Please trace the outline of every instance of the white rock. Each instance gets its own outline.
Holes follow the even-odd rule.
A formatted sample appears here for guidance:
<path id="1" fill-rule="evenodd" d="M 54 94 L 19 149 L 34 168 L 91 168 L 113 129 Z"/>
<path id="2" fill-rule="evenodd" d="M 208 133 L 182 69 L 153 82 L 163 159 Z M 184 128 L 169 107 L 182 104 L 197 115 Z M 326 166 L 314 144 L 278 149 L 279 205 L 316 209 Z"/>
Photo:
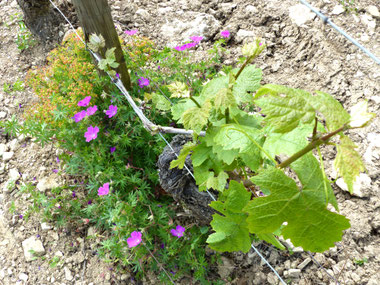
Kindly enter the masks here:
<path id="1" fill-rule="evenodd" d="M 251 39 L 255 38 L 255 33 L 252 31 L 250 31 L 241 29 L 237 32 L 236 37 L 236 41 L 240 43 L 241 42 L 245 39 L 248 38 L 253 38 Z"/>
<path id="2" fill-rule="evenodd" d="M 41 241 L 37 239 L 36 238 L 35 236 L 31 236 L 31 237 L 27 239 L 22 242 L 22 246 L 24 251 L 24 254 L 26 261 L 32 261 L 35 255 L 36 256 L 40 256 L 44 254 L 45 254 L 45 250 Z M 31 252 L 32 250 L 33 252 L 33 253 Z"/>
<path id="3" fill-rule="evenodd" d="M 380 18 L 380 14 L 379 10 L 376 6 L 372 5 L 369 5 L 366 9 L 367 12 L 372 16 L 376 18 Z"/>
<path id="4" fill-rule="evenodd" d="M 13 157 L 14 153 L 15 152 L 9 151 L 11 152 L 4 152 L 3 155 L 3 161 L 8 161 Z"/>
<path id="5" fill-rule="evenodd" d="M 6 117 L 7 113 L 3 111 L 1 111 L 0 114 L 0 119 L 2 119 Z"/>
<path id="6" fill-rule="evenodd" d="M 255 6 L 251 5 L 247 5 L 245 9 L 245 10 L 251 14 L 255 14 L 259 12 L 257 8 Z"/>
<path id="7" fill-rule="evenodd" d="M 66 280 L 71 281 L 73 278 L 73 276 L 70 270 L 66 267 L 64 267 L 65 277 Z"/>
<path id="8" fill-rule="evenodd" d="M 364 173 L 360 173 L 359 177 L 357 177 L 357 178 L 353 185 L 353 191 L 352 195 L 359 197 L 364 197 L 364 195 L 361 188 L 366 187 L 366 188 L 370 187 L 371 183 L 371 179 L 368 175 Z M 346 183 L 344 182 L 343 178 L 339 178 L 336 182 L 337 186 L 341 188 L 342 190 L 347 191 L 348 191 L 348 187 Z"/>
<path id="9" fill-rule="evenodd" d="M 313 260 L 309 257 L 307 258 L 301 263 L 296 267 L 301 270 L 302 270 Z"/>
<path id="10" fill-rule="evenodd" d="M 28 275 L 24 273 L 20 273 L 18 277 L 19 279 L 25 282 L 28 280 Z"/>
<path id="11" fill-rule="evenodd" d="M 44 222 L 42 223 L 41 224 L 41 228 L 43 231 L 47 231 L 52 229 L 52 226 L 49 224 L 45 222 Z"/>
<path id="12" fill-rule="evenodd" d="M 174 18 L 174 20 L 165 24 L 161 27 L 161 31 L 162 37 L 172 41 L 172 43 L 167 45 L 173 47 L 181 42 L 188 41 L 191 36 L 203 36 L 206 40 L 215 34 L 221 29 L 221 25 L 219 21 L 215 19 L 215 17 L 209 14 L 204 13 L 192 12 L 186 12 L 181 15 L 181 19 L 190 19 L 188 20 L 181 21 L 177 18 Z"/>
<path id="13" fill-rule="evenodd" d="M 36 186 L 39 191 L 44 192 L 47 190 L 59 187 L 60 186 L 58 182 L 58 175 L 55 174 L 51 175 L 52 176 L 42 178 Z"/>
<path id="14" fill-rule="evenodd" d="M 13 151 L 17 150 L 18 146 L 19 148 L 19 143 L 17 139 L 13 139 L 9 144 L 10 150 Z"/>
<path id="15" fill-rule="evenodd" d="M 316 15 L 312 12 L 311 12 L 309 8 L 302 4 L 299 4 L 289 7 L 289 15 L 293 23 L 294 23 L 299 26 L 301 26 L 314 19 Z"/>
<path id="16" fill-rule="evenodd" d="M 16 182 L 21 176 L 18 170 L 14 168 L 13 168 L 9 170 L 9 178 L 14 181 Z"/>
<path id="17" fill-rule="evenodd" d="M 339 15 L 345 12 L 345 10 L 343 6 L 341 5 L 338 5 L 334 6 L 334 7 L 331 13 L 331 14 L 335 15 Z"/>
<path id="18" fill-rule="evenodd" d="M 61 251 L 57 251 L 56 253 L 55 251 L 55 256 L 59 257 L 63 257 L 63 253 Z"/>
<path id="19" fill-rule="evenodd" d="M 301 273 L 301 270 L 299 269 L 290 269 L 289 268 L 288 273 L 289 278 L 299 278 Z"/>
<path id="20" fill-rule="evenodd" d="M 142 17 L 144 19 L 149 19 L 150 15 L 146 10 L 142 9 L 138 9 L 136 12 L 136 15 Z"/>
<path id="21" fill-rule="evenodd" d="M 7 151 L 8 151 L 8 146 L 5 144 L 1 143 L 0 146 L 0 156 L 3 156 L 3 153 Z"/>

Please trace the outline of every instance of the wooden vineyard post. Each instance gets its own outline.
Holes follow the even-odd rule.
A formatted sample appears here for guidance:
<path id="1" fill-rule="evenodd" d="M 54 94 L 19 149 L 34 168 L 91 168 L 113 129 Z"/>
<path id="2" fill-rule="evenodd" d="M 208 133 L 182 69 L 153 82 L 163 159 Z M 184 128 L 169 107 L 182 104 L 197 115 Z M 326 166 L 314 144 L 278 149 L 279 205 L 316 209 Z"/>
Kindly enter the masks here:
<path id="1" fill-rule="evenodd" d="M 116 62 L 120 64 L 115 70 L 120 76 L 120 78 L 126 88 L 130 90 L 131 86 L 130 78 L 121 47 L 119 40 L 119 38 L 114 25 L 111 14 L 111 10 L 108 4 L 107 0 L 73 0 L 73 3 L 83 29 L 85 37 L 85 41 L 88 42 L 90 34 L 95 34 L 102 35 L 105 40 L 106 49 L 116 48 L 115 52 Z"/>

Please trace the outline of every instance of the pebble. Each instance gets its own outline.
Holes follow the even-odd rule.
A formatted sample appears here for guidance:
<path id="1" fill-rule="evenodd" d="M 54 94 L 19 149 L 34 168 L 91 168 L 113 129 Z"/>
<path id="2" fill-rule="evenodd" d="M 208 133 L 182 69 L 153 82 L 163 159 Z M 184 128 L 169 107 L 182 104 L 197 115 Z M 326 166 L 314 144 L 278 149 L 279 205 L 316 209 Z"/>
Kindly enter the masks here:
<path id="1" fill-rule="evenodd" d="M 31 261 L 33 260 L 35 256 L 40 256 L 44 254 L 45 254 L 45 250 L 41 241 L 41 240 L 36 239 L 35 235 L 30 237 L 22 242 L 22 246 L 24 251 L 24 254 L 26 261 Z M 33 253 L 29 252 L 31 251 L 35 252 Z"/>
<path id="2" fill-rule="evenodd" d="M 19 277 L 19 279 L 25 282 L 28 280 L 28 275 L 24 273 L 20 273 L 18 277 Z"/>
<path id="3" fill-rule="evenodd" d="M 380 14 L 379 10 L 376 6 L 372 5 L 369 5 L 366 9 L 366 10 L 369 14 L 375 18 L 380 18 Z"/>
<path id="4" fill-rule="evenodd" d="M 1 145 L 0 143 L 0 156 L 2 156 L 4 152 L 8 151 L 8 146 L 7 145 L 2 143 Z"/>
<path id="5" fill-rule="evenodd" d="M 309 257 L 307 258 L 301 263 L 296 267 L 301 270 L 302 270 L 313 260 Z"/>
<path id="6" fill-rule="evenodd" d="M 299 269 L 289 269 L 288 272 L 288 277 L 291 278 L 299 278 L 301 274 L 301 270 Z"/>
<path id="7" fill-rule="evenodd" d="M 65 279 L 68 281 L 70 281 L 74 278 L 70 270 L 66 267 L 64 267 Z"/>
<path id="8" fill-rule="evenodd" d="M 341 5 L 338 5 L 334 6 L 334 7 L 331 13 L 333 15 L 339 15 L 345 12 L 345 10 L 343 6 Z"/>
<path id="9" fill-rule="evenodd" d="M 9 178 L 14 181 L 16 182 L 21 176 L 18 170 L 14 168 L 13 168 L 9 170 Z"/>
<path id="10" fill-rule="evenodd" d="M 41 224 L 41 228 L 43 231 L 47 231 L 52 229 L 52 226 L 49 224 L 45 222 L 44 222 L 42 223 Z"/>
<path id="11" fill-rule="evenodd" d="M 310 11 L 305 5 L 301 4 L 296 4 L 298 5 L 291 6 L 289 9 L 289 15 L 293 23 L 294 23 L 298 26 L 301 26 L 314 19 L 315 18 L 315 14 Z"/>
<path id="12" fill-rule="evenodd" d="M 11 152 L 4 152 L 3 155 L 3 161 L 6 161 L 4 162 L 8 161 L 13 157 L 14 153 L 15 152 L 9 151 Z"/>
<path id="13" fill-rule="evenodd" d="M 3 111 L 1 111 L 0 114 L 0 119 L 2 119 L 6 117 L 7 113 Z"/>

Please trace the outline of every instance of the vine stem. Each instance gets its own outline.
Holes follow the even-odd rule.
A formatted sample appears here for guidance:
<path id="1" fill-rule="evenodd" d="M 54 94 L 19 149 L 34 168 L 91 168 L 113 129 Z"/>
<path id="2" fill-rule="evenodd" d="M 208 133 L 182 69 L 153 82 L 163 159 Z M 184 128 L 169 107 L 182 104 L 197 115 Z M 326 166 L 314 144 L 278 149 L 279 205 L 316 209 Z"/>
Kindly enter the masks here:
<path id="1" fill-rule="evenodd" d="M 241 73 L 247 65 L 248 64 L 252 61 L 253 58 L 254 60 L 254 55 L 253 55 L 248 58 L 247 59 L 241 67 L 235 77 L 235 80 L 237 80 Z"/>
<path id="2" fill-rule="evenodd" d="M 198 108 L 203 108 L 201 106 L 193 96 L 188 97 L 195 103 Z"/>
<path id="3" fill-rule="evenodd" d="M 288 166 L 295 161 L 306 154 L 307 153 L 320 145 L 327 143 L 332 137 L 341 132 L 349 129 L 350 128 L 346 125 L 345 125 L 340 128 L 326 135 L 319 138 L 318 137 L 314 139 L 303 149 L 294 154 L 290 157 L 281 163 L 277 165 L 277 168 L 284 168 Z"/>
<path id="4" fill-rule="evenodd" d="M 326 182 L 327 178 L 324 167 L 322 155 L 320 149 L 319 145 L 317 148 L 320 162 L 323 178 L 324 186 L 326 201 L 326 207 L 327 205 L 329 200 L 328 197 L 328 191 Z"/>

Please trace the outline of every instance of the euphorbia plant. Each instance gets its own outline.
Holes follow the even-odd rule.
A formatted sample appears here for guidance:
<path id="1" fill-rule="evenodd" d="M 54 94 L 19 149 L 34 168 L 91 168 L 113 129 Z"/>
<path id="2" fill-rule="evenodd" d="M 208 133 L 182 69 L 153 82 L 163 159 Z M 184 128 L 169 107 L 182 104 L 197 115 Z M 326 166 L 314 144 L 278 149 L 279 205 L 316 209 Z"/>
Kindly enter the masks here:
<path id="1" fill-rule="evenodd" d="M 352 193 L 354 180 L 365 169 L 354 143 L 344 133 L 350 129 L 363 127 L 368 124 L 375 114 L 366 113 L 367 103 L 362 102 L 355 106 L 350 114 L 329 94 L 318 91 L 313 94 L 306 91 L 273 84 L 260 85 L 262 71 L 250 63 L 264 50 L 265 46 L 258 40 L 243 47 L 244 62 L 240 68 L 219 76 L 208 82 L 199 94 L 191 94 L 185 85 L 174 84 L 177 88 L 170 88 L 173 97 L 186 96 L 171 108 L 173 118 L 195 132 L 193 140 L 184 146 L 177 160 L 172 162 L 171 167 L 183 168 L 186 156 L 191 155 L 195 179 L 201 191 L 210 188 L 220 191 L 218 199 L 209 205 L 216 210 L 211 225 L 215 232 L 209 236 L 208 241 L 211 248 L 221 251 L 241 251 L 248 252 L 251 246 L 252 234 L 281 248 L 283 247 L 276 237 L 280 235 L 307 250 L 321 252 L 332 246 L 341 239 L 343 231 L 350 226 L 348 219 L 337 213 L 339 209 L 332 189 L 324 171 L 323 162 L 319 147 L 325 144 L 333 144 L 338 149 L 334 165 Z M 337 212 L 328 210 L 328 203 L 333 206 Z M 316 150 L 319 155 L 319 160 L 313 155 L 312 150 Z M 280 161 L 279 155 L 287 155 L 286 160 Z M 206 132 L 204 137 L 199 136 L 202 130 Z M 177 90 L 181 85 L 185 90 Z M 336 141 L 332 142 L 332 137 L 337 137 Z"/>

